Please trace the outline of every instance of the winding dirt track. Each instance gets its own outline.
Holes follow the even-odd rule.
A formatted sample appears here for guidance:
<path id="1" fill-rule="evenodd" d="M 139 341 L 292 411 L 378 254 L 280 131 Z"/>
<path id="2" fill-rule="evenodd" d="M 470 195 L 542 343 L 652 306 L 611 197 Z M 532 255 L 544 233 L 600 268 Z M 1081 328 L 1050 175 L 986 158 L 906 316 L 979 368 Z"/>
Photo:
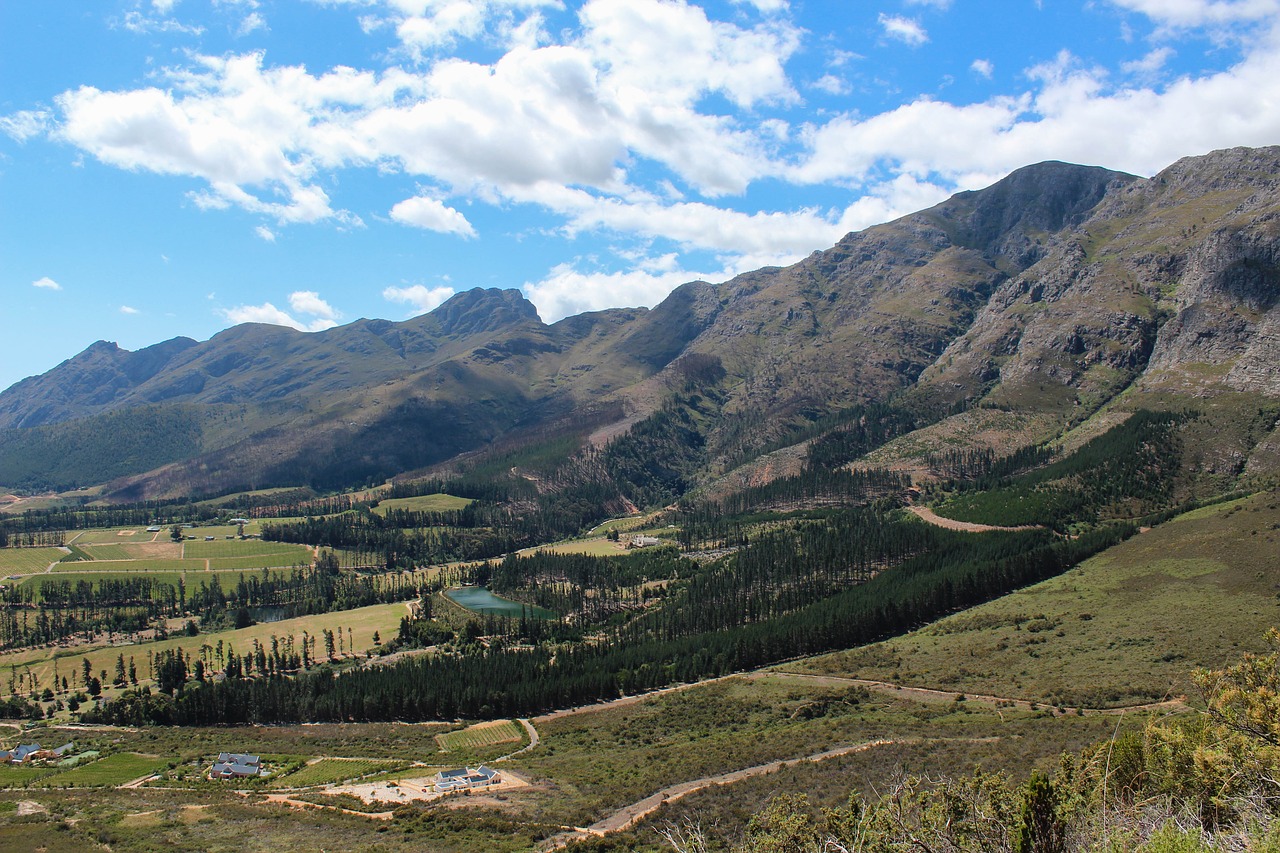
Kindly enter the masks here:
<path id="1" fill-rule="evenodd" d="M 998 526 L 967 522 L 950 519 L 939 516 L 928 507 L 912 504 L 907 509 L 928 523 L 950 530 L 968 532 L 1015 531 L 1037 529 L 1041 525 L 1005 526 Z"/>
<path id="2" fill-rule="evenodd" d="M 775 772 L 787 766 L 803 762 L 817 762 L 840 756 L 857 753 L 884 746 L 911 742 L 907 740 L 876 740 L 855 745 L 842 747 L 803 757 L 778 760 L 722 774 L 689 781 L 667 787 L 643 799 L 622 808 L 587 827 L 577 828 L 571 833 L 563 833 L 547 840 L 538 849 L 545 853 L 563 848 L 572 841 L 585 835 L 600 837 L 628 829 L 663 806 L 708 787 L 731 784 L 750 778 Z"/>

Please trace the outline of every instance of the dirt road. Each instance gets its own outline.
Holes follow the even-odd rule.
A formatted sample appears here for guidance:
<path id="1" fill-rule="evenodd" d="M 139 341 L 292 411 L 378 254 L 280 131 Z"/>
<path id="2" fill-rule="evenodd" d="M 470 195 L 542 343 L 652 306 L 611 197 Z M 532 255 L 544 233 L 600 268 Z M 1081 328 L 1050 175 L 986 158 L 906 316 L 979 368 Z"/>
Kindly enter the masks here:
<path id="1" fill-rule="evenodd" d="M 611 833 L 627 830 L 663 806 L 708 787 L 731 784 L 750 778 L 776 772 L 787 766 L 805 762 L 818 762 L 841 756 L 858 753 L 879 747 L 910 742 L 906 740 L 877 740 L 826 751 L 798 758 L 782 759 L 726 773 L 676 784 L 665 788 L 643 799 L 622 808 L 587 827 L 578 828 L 572 833 L 564 833 L 547 840 L 538 850 L 546 853 L 563 848 L 572 841 L 585 835 L 601 837 Z"/>
<path id="2" fill-rule="evenodd" d="M 959 521 L 939 516 L 927 507 L 913 504 L 907 507 L 907 509 L 928 523 L 950 530 L 966 532 L 1012 531 L 1038 529 L 1040 525 L 1006 526 L 997 526 Z"/>

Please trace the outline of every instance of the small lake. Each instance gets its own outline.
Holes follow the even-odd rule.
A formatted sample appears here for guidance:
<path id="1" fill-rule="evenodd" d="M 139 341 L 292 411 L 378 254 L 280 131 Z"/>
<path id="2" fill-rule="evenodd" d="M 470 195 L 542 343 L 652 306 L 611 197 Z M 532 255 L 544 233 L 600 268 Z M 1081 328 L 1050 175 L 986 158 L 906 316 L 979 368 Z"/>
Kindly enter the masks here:
<path id="1" fill-rule="evenodd" d="M 540 619 L 555 619 L 559 617 L 553 611 L 503 598 L 494 594 L 484 587 L 472 586 L 446 590 L 444 595 L 463 608 L 477 613 L 518 618 L 524 615 Z"/>

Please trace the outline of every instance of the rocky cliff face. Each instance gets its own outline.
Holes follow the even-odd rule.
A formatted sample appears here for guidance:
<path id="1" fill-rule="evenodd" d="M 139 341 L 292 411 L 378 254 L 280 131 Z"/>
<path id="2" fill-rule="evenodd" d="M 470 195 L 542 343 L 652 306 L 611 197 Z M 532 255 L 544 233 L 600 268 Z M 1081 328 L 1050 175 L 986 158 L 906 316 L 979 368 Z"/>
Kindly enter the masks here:
<path id="1" fill-rule="evenodd" d="M 1122 393 L 1191 399 L 1234 394 L 1280 396 L 1280 148 L 1235 149 L 1180 161 L 1150 179 L 1056 162 L 1027 167 L 985 190 L 960 194 L 934 208 L 854 234 L 790 267 L 757 270 L 722 284 L 689 283 L 652 310 L 620 309 L 583 315 L 547 326 L 518 291 L 478 290 L 460 294 L 427 315 L 400 323 L 367 319 L 314 335 L 260 325 L 236 326 L 201 344 L 182 338 L 130 354 L 102 341 L 41 377 L 29 379 L 0 394 L 0 482 L 4 481 L 3 437 L 9 432 L 147 406 L 184 406 L 183 413 L 205 412 L 198 442 L 202 454 L 166 469 L 173 490 L 183 488 L 184 471 L 248 471 L 256 484 L 384 476 L 555 422 L 583 428 L 616 409 L 620 430 L 688 382 L 689 365 L 715 365 L 714 405 L 701 414 L 711 447 L 728 447 L 750 432 L 758 443 L 792 425 L 860 402 L 894 397 L 931 408 L 981 405 L 1028 415 L 1047 430 L 1078 424 Z"/>

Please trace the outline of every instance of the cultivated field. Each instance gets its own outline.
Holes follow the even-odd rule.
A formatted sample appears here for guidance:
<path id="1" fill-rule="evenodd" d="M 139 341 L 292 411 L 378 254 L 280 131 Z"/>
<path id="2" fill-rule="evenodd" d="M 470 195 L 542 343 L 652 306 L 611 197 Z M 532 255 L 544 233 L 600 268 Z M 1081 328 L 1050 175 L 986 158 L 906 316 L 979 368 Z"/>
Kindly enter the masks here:
<path id="1" fill-rule="evenodd" d="M 384 515 L 390 510 L 402 510 L 414 512 L 440 512 L 461 509 L 471 504 L 474 500 L 446 494 L 437 494 L 407 498 L 383 499 L 373 511 L 377 514 Z"/>
<path id="2" fill-rule="evenodd" d="M 16 665 L 30 668 L 41 684 L 52 684 L 56 661 L 59 674 L 74 682 L 80 673 L 83 659 L 89 659 L 93 674 L 105 670 L 113 674 L 117 657 L 122 655 L 127 663 L 133 657 L 140 681 L 149 681 L 148 656 L 168 649 L 181 648 L 185 654 L 198 654 L 201 646 L 215 646 L 220 641 L 231 646 L 240 654 L 250 651 L 254 640 L 269 646 L 272 635 L 278 638 L 294 637 L 296 644 L 301 644 L 303 630 L 314 636 L 321 636 L 323 630 L 342 631 L 345 639 L 349 627 L 355 648 L 359 654 L 374 646 L 372 636 L 377 631 L 383 639 L 394 636 L 407 609 L 403 603 L 393 603 L 328 614 L 316 615 L 259 624 L 243 629 L 188 636 L 171 637 L 167 640 L 86 647 L 28 649 L 0 655 L 0 668 Z M 323 640 L 317 644 L 317 656 L 324 657 Z M 108 689 L 103 692 L 110 697 L 115 691 Z"/>
<path id="3" fill-rule="evenodd" d="M 101 787 L 116 786 L 138 779 L 164 767 L 166 760 L 159 756 L 125 752 L 113 754 L 88 764 L 82 765 L 42 780 L 41 784 L 48 787 Z"/>
<path id="4" fill-rule="evenodd" d="M 460 730 L 436 735 L 436 740 L 442 752 L 454 752 L 478 750 L 492 745 L 510 743 L 519 743 L 526 737 L 523 728 L 514 720 L 499 720 L 476 724 Z"/>
<path id="5" fill-rule="evenodd" d="M 292 560 L 304 560 L 309 563 L 311 559 L 311 549 L 304 545 L 256 540 L 236 540 L 216 539 L 212 541 L 190 541 L 183 543 L 183 558 L 188 559 L 204 559 L 237 558 L 257 556 L 269 556 L 275 558 L 287 557 Z"/>
<path id="6" fill-rule="evenodd" d="M 331 758 L 321 758 L 310 762 L 293 772 L 272 780 L 270 786 L 274 788 L 298 788 L 337 783 L 379 773 L 398 771 L 408 766 L 408 762 L 391 760 Z"/>
<path id="7" fill-rule="evenodd" d="M 0 549 L 0 574 L 22 574 L 45 571 L 49 565 L 56 562 L 67 555 L 65 551 L 54 547 L 38 547 L 36 548 L 6 548 Z"/>

